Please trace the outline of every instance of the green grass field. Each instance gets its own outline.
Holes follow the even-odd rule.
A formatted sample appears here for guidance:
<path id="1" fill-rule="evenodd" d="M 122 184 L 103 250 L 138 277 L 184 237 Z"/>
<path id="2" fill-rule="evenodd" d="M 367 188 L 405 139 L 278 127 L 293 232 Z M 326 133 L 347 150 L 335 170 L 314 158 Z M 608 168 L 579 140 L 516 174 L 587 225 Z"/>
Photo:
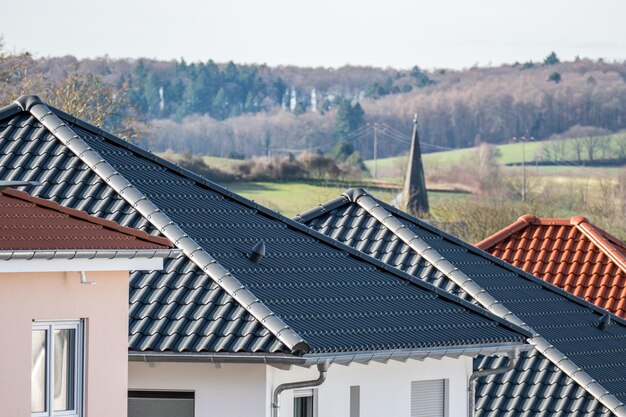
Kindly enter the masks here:
<path id="1" fill-rule="evenodd" d="M 307 210 L 341 195 L 347 189 L 343 187 L 316 185 L 298 182 L 291 183 L 273 182 L 240 182 L 236 183 L 222 184 L 231 190 L 243 196 L 271 209 L 278 211 L 287 216 L 292 217 Z M 385 201 L 390 201 L 394 198 L 396 193 L 392 191 L 374 191 L 373 194 L 377 197 Z"/>
<path id="2" fill-rule="evenodd" d="M 536 160 L 541 160 L 545 157 L 549 159 L 549 154 L 557 154 L 559 159 L 574 161 L 578 160 L 577 147 L 581 150 L 581 161 L 589 161 L 587 149 L 591 143 L 595 149 L 594 159 L 617 159 L 623 153 L 621 146 L 626 150 L 626 133 L 618 133 L 610 135 L 592 138 L 564 139 L 557 141 L 540 141 L 520 143 L 513 143 L 496 146 L 497 154 L 496 161 L 500 164 L 520 163 L 524 160 L 530 165 Z M 448 151 L 424 154 L 423 159 L 426 170 L 432 170 L 441 167 L 449 167 L 478 157 L 477 148 L 465 148 Z M 381 159 L 377 161 L 378 178 L 395 178 L 402 177 L 407 161 L 407 155 Z M 374 169 L 374 160 L 364 161 L 371 173 Z"/>
<path id="3" fill-rule="evenodd" d="M 215 168 L 225 171 L 229 171 L 233 166 L 238 164 L 242 162 L 241 160 L 212 156 L 202 156 L 203 161 L 209 166 Z M 156 153 L 159 156 L 169 160 L 175 162 L 181 158 L 182 154 L 179 153 L 167 152 Z"/>

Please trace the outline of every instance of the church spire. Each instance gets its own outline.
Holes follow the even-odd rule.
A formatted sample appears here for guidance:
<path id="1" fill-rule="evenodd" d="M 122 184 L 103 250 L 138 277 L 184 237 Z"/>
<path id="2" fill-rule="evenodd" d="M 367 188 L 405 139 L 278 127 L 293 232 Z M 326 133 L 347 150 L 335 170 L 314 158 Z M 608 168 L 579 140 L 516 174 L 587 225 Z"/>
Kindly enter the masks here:
<path id="1" fill-rule="evenodd" d="M 418 132 L 417 114 L 415 114 L 413 121 L 414 125 L 410 151 L 407 168 L 402 197 L 403 207 L 405 211 L 415 214 L 418 213 L 425 213 L 429 211 L 428 198 L 425 183 Z"/>

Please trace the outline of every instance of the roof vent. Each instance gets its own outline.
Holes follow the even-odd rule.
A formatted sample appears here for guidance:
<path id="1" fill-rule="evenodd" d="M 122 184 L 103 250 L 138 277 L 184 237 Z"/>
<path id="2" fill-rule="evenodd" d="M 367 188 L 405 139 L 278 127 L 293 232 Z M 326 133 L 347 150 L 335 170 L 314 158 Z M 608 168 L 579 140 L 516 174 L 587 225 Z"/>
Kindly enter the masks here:
<path id="1" fill-rule="evenodd" d="M 259 264 L 265 255 L 265 246 L 263 242 L 261 242 L 263 241 L 259 242 L 253 247 L 251 252 L 249 256 L 249 259 L 256 264 Z"/>
<path id="2" fill-rule="evenodd" d="M 605 331 L 611 323 L 611 319 L 609 314 L 607 313 L 602 316 L 599 324 L 598 327 L 600 330 Z"/>

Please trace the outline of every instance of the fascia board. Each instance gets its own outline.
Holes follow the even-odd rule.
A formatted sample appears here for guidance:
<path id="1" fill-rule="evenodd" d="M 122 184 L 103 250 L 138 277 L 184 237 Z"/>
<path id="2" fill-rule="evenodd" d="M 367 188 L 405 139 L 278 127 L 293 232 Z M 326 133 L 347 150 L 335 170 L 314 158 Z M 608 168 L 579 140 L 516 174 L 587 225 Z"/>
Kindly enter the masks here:
<path id="1" fill-rule="evenodd" d="M 129 271 L 140 270 L 144 271 L 159 270 L 163 269 L 163 258 L 135 258 L 133 259 L 16 259 L 0 261 L 0 273 L 33 272 L 64 272 L 97 271 Z"/>

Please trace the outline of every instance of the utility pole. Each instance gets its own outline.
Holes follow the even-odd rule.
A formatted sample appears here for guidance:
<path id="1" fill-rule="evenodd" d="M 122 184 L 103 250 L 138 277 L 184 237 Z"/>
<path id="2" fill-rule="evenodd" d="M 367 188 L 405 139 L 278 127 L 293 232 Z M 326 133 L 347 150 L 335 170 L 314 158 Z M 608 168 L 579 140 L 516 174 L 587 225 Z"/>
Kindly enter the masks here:
<path id="1" fill-rule="evenodd" d="M 522 201 L 526 202 L 526 175 L 525 156 L 525 147 L 526 139 L 523 135 L 522 140 Z"/>
<path id="2" fill-rule="evenodd" d="M 377 177 L 377 152 L 378 132 L 378 123 L 374 123 L 373 127 L 374 139 L 374 173 L 373 178 L 376 179 Z"/>
<path id="3" fill-rule="evenodd" d="M 521 193 L 521 197 L 522 201 L 526 202 L 526 174 L 525 151 L 525 144 L 527 139 L 523 136 L 518 140 L 515 136 L 513 139 L 514 142 L 518 141 L 521 142 L 522 146 L 522 176 Z"/>

